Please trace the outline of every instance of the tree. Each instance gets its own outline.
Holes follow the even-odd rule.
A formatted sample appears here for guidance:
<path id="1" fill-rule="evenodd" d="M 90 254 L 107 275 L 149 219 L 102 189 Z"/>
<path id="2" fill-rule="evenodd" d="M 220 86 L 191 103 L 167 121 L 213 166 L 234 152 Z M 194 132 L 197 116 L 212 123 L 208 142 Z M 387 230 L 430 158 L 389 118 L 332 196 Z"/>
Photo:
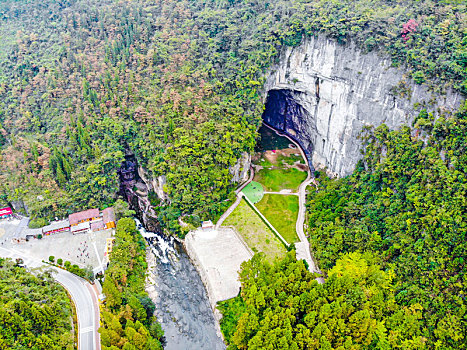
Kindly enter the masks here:
<path id="1" fill-rule="evenodd" d="M 242 264 L 240 275 L 242 287 L 240 296 L 233 302 L 224 303 L 221 307 L 224 316 L 231 319 L 221 321 L 221 328 L 224 333 L 231 349 L 263 349 L 267 348 L 288 349 L 298 349 L 303 348 L 318 349 L 327 348 L 331 349 L 344 348 L 366 349 L 375 348 L 383 349 L 398 348 L 402 345 L 399 340 L 388 336 L 388 332 L 395 335 L 402 330 L 407 339 L 418 346 L 423 344 L 421 325 L 416 318 L 411 318 L 412 326 L 408 329 L 396 319 L 403 311 L 396 305 L 392 283 L 393 273 L 383 271 L 375 264 L 376 258 L 368 254 L 352 253 L 343 256 L 330 271 L 324 284 L 318 284 L 314 279 L 314 275 L 307 271 L 302 261 L 296 261 L 294 252 L 289 252 L 286 258 L 271 265 L 265 262 L 263 255 L 257 254 L 249 261 Z M 413 305 L 415 312 L 419 317 L 420 304 Z M 232 321 L 235 321 L 235 329 L 232 333 Z"/>
<path id="2" fill-rule="evenodd" d="M 122 198 L 118 198 L 115 202 L 113 206 L 115 213 L 117 221 L 118 220 L 125 217 L 131 217 L 135 215 L 135 211 L 129 209 L 129 204 L 121 199 Z"/>

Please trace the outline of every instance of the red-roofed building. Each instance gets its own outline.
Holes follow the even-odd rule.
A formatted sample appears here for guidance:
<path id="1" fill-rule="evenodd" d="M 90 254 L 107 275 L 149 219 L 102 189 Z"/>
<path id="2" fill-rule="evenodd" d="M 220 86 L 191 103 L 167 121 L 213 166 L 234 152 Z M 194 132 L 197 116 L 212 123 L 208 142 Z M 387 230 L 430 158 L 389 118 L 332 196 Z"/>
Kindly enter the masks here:
<path id="1" fill-rule="evenodd" d="M 116 220 L 115 213 L 113 207 L 110 207 L 103 210 L 103 222 L 105 226 L 106 229 L 115 228 L 116 226 L 115 222 Z"/>
<path id="2" fill-rule="evenodd" d="M 10 216 L 11 214 L 12 216 L 12 209 L 8 207 L 0 209 L 0 218 L 6 218 Z"/>
<path id="3" fill-rule="evenodd" d="M 69 220 L 70 226 L 75 226 L 79 224 L 84 222 L 98 220 L 99 218 L 99 209 L 95 208 L 97 209 L 89 209 L 81 212 L 75 213 L 69 215 Z"/>
<path id="4" fill-rule="evenodd" d="M 95 221 L 97 222 L 92 222 L 90 226 L 91 231 L 94 232 L 102 230 L 106 228 L 103 221 Z"/>

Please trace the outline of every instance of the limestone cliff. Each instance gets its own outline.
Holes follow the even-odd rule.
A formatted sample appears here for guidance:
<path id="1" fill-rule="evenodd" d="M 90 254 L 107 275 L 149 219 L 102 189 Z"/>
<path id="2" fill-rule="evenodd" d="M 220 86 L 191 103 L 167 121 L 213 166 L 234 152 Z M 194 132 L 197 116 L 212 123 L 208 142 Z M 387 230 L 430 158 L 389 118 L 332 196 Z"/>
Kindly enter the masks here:
<path id="1" fill-rule="evenodd" d="M 240 158 L 237 161 L 235 165 L 229 168 L 229 172 L 233 175 L 232 180 L 232 182 L 240 183 L 246 181 L 248 178 L 248 173 L 251 163 L 251 155 L 246 152 L 244 152 Z"/>
<path id="2" fill-rule="evenodd" d="M 457 109 L 463 98 L 450 90 L 444 95 L 433 96 L 425 86 L 416 84 L 404 75 L 403 69 L 391 67 L 391 61 L 373 52 L 365 54 L 356 48 L 354 44 L 344 46 L 322 36 L 306 39 L 299 47 L 289 48 L 282 53 L 279 62 L 270 70 L 265 86 L 265 96 L 266 108 L 264 119 L 267 123 L 295 137 L 309 154 L 315 168 L 327 167 L 331 174 L 343 176 L 351 173 L 360 157 L 362 145 L 358 137 L 364 125 L 378 126 L 385 123 L 391 130 L 405 124 L 410 124 L 420 107 L 426 105 L 429 110 L 445 109 L 450 110 Z"/>

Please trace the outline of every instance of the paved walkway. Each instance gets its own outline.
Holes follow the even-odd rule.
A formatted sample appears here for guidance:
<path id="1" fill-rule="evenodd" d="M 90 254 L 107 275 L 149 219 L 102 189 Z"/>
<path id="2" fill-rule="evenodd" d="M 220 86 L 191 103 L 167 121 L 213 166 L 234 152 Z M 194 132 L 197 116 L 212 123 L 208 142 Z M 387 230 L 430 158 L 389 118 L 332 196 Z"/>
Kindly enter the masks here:
<path id="1" fill-rule="evenodd" d="M 265 191 L 264 194 L 270 194 L 287 195 L 292 195 L 297 196 L 300 194 L 291 192 L 285 192 L 287 191 L 291 191 L 289 190 L 280 190 L 282 191 L 278 192 Z"/>
<path id="2" fill-rule="evenodd" d="M 304 226 L 306 207 L 306 187 L 312 183 L 316 185 L 315 179 L 311 177 L 310 166 L 308 163 L 308 159 L 299 144 L 298 144 L 286 134 L 279 133 L 280 135 L 289 139 L 292 143 L 296 145 L 300 152 L 308 167 L 308 175 L 306 179 L 299 187 L 298 193 L 299 197 L 299 210 L 296 225 L 296 231 L 299 238 L 300 242 L 295 243 L 297 260 L 305 260 L 309 266 L 309 271 L 315 273 L 322 273 L 316 264 L 311 254 L 309 242 L 304 232 Z M 321 276 L 315 279 L 320 283 L 324 283 L 324 280 Z M 278 131 L 267 125 L 267 127 L 276 132 Z"/>
<path id="3" fill-rule="evenodd" d="M 217 222 L 215 226 L 216 229 L 219 229 L 222 224 L 225 220 L 235 209 L 240 203 L 242 198 L 243 194 L 241 191 L 253 180 L 254 176 L 254 171 L 252 167 L 250 167 L 250 175 L 248 180 L 238 188 L 235 192 L 237 197 L 235 202 L 230 206 L 226 212 L 224 212 Z"/>
<path id="4" fill-rule="evenodd" d="M 242 192 L 238 192 L 237 195 L 236 201 L 230 206 L 226 212 L 224 212 L 217 222 L 215 226 L 216 229 L 219 229 L 222 224 L 225 220 L 236 208 L 240 203 L 243 195 Z"/>
<path id="5" fill-rule="evenodd" d="M 310 272 L 321 273 L 321 272 L 315 263 L 311 255 L 309 243 L 304 231 L 304 226 L 306 206 L 305 207 L 306 199 L 306 187 L 314 181 L 309 177 L 299 186 L 299 210 L 297 219 L 296 224 L 296 231 L 299 238 L 301 242 L 295 243 L 296 249 L 296 254 L 297 260 L 303 259 L 308 263 Z M 321 283 L 323 282 L 320 279 L 317 280 Z"/>

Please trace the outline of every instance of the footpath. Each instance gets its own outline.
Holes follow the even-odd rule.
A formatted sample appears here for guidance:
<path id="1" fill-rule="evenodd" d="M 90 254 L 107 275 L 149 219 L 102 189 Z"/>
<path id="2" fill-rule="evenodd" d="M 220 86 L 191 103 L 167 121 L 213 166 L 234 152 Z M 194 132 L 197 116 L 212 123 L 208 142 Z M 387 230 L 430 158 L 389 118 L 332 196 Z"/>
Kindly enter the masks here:
<path id="1" fill-rule="evenodd" d="M 295 243 L 296 253 L 297 260 L 305 260 L 308 265 L 309 272 L 322 274 L 311 254 L 309 242 L 304 232 L 304 228 L 306 209 L 306 188 L 311 184 L 316 185 L 315 179 L 311 177 L 310 169 L 307 158 L 299 145 L 293 140 L 289 138 L 289 140 L 295 144 L 300 151 L 303 158 L 308 165 L 307 178 L 299 186 L 298 194 L 293 193 L 289 190 L 283 190 L 279 192 L 264 192 L 285 195 L 298 195 L 299 199 L 299 210 L 296 222 L 296 229 L 297 235 L 300 241 Z M 287 246 L 290 246 L 286 241 L 273 226 L 247 197 L 243 194 L 242 190 L 254 179 L 254 171 L 251 166 L 249 179 L 236 190 L 236 200 L 219 219 L 214 228 L 219 229 L 222 225 L 222 224 L 241 202 L 243 197 L 255 211 L 268 225 L 279 239 Z M 321 276 L 315 279 L 320 283 L 324 283 L 324 280 Z"/>

